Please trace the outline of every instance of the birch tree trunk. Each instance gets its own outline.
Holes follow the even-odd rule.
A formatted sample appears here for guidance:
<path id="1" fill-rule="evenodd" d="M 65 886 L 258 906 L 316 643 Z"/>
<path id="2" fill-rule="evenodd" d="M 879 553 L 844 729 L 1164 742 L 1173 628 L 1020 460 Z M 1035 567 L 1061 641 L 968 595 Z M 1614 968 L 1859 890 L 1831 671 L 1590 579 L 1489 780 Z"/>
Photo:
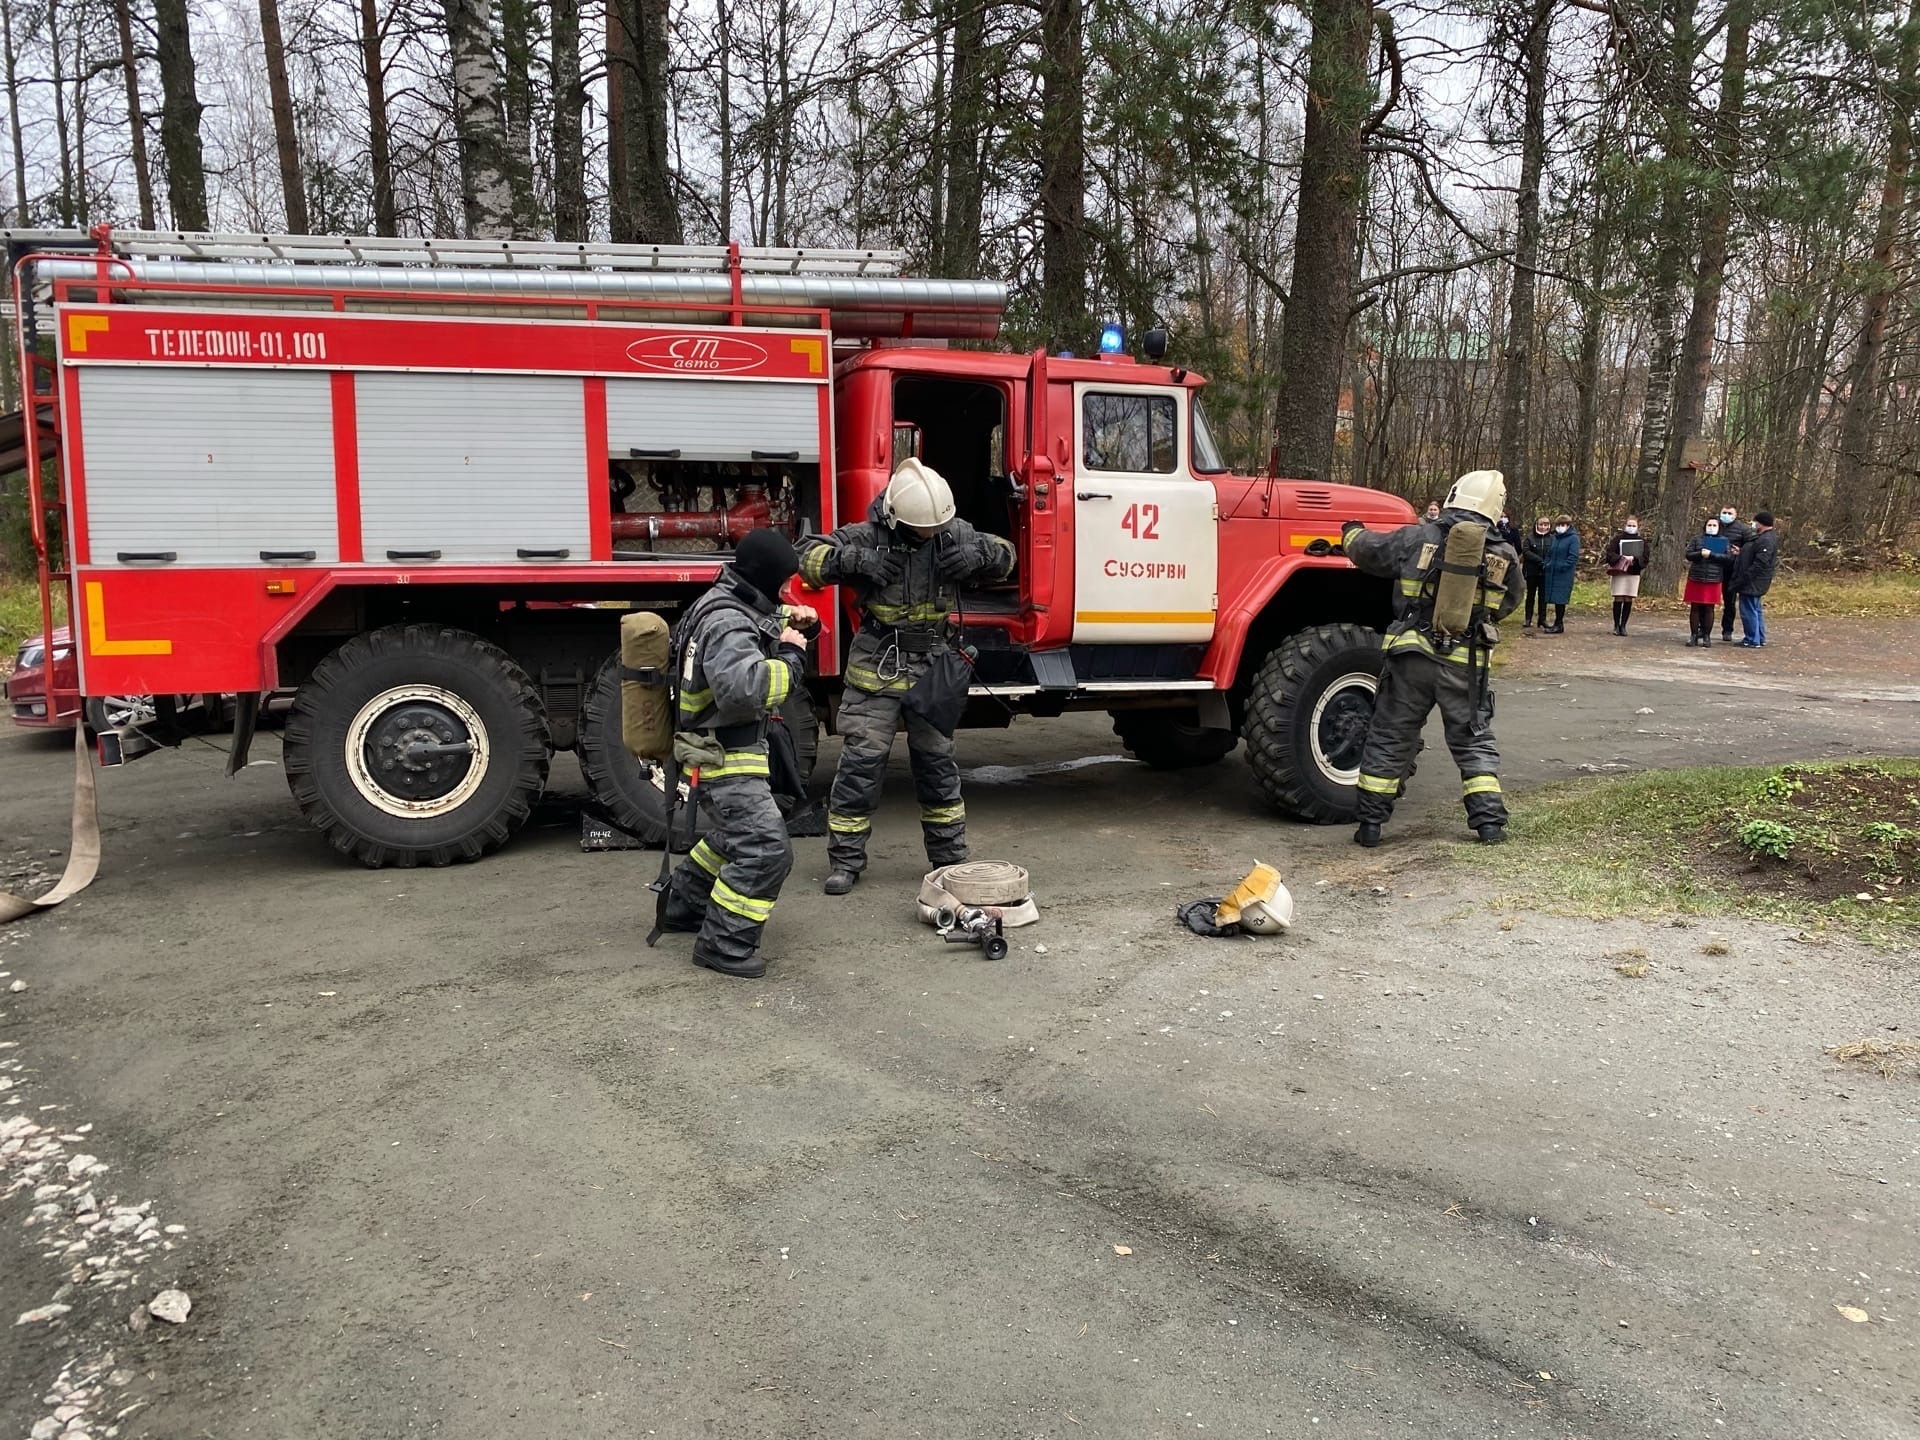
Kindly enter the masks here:
<path id="1" fill-rule="evenodd" d="M 114 11 L 126 91 L 131 161 L 135 174 L 141 228 L 151 230 L 156 226 L 155 200 L 147 146 L 146 121 L 140 90 L 138 63 L 134 42 L 131 14 L 131 0 L 114 0 Z"/>
<path id="2" fill-rule="evenodd" d="M 281 28 L 278 0 L 259 0 L 258 8 L 265 56 L 287 230 L 294 234 L 307 234 L 310 229 L 291 91 L 287 75 L 285 47 Z"/>
<path id="3" fill-rule="evenodd" d="M 511 152 L 499 106 L 501 79 L 494 52 L 490 0 L 442 0 L 452 66 L 454 123 L 459 153 L 464 226 L 470 238 L 514 238 L 520 234 Z"/>
<path id="4" fill-rule="evenodd" d="M 158 66 L 162 82 L 162 146 L 167 168 L 168 190 L 173 225 L 181 230 L 204 231 L 210 227 L 203 154 L 199 126 L 203 108 L 198 98 L 186 0 L 154 0 Z"/>

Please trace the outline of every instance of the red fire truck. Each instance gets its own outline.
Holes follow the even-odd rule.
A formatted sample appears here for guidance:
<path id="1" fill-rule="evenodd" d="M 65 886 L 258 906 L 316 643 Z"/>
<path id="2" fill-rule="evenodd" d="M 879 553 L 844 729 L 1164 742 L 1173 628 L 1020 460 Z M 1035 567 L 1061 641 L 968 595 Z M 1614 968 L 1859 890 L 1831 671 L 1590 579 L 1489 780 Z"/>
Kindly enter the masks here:
<path id="1" fill-rule="evenodd" d="M 595 799 L 624 830 L 657 841 L 664 817 L 662 777 L 634 763 L 619 743 L 617 611 L 632 606 L 674 611 L 712 582 L 741 534 L 767 524 L 799 535 L 863 517 L 899 459 L 917 454 L 949 478 L 963 517 L 1017 545 L 1016 580 L 964 596 L 957 619 L 978 656 L 969 724 L 1109 710 L 1122 743 L 1150 766 L 1218 762 L 1244 737 L 1257 786 L 1279 810 L 1321 823 L 1348 818 L 1390 596 L 1337 553 L 1339 521 L 1405 522 L 1405 504 L 1369 490 L 1230 473 L 1207 429 L 1200 376 L 1166 361 L 1159 334 L 1137 362 L 1109 335 L 1096 357 L 948 348 L 996 336 L 1006 295 L 998 283 L 908 279 L 889 253 L 148 233 L 7 232 L 24 374 L 33 378 L 24 446 L 48 629 L 64 589 L 83 695 L 235 696 L 231 769 L 245 763 L 263 695 L 292 691 L 283 762 L 296 803 L 338 850 L 372 866 L 474 859 L 507 841 L 541 795 L 554 750 L 575 749 Z M 834 713 L 849 612 L 828 596 L 811 685 L 790 714 L 807 759 Z M 150 721 L 99 735 L 104 764 L 170 737 Z"/>

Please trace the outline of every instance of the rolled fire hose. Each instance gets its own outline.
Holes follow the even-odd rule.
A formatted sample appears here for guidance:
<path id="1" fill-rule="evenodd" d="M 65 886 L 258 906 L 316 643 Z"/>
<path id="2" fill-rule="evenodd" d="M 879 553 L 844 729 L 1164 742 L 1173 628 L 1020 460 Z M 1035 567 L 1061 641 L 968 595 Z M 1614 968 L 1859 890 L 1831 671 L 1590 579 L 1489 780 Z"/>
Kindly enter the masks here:
<path id="1" fill-rule="evenodd" d="M 0 891 L 0 923 L 7 923 L 60 904 L 90 885 L 98 873 L 101 848 L 94 769 L 86 741 L 84 724 L 75 723 L 75 781 L 68 862 L 58 883 L 44 895 L 32 899 Z"/>
<path id="2" fill-rule="evenodd" d="M 1001 921 L 1004 928 L 1015 928 L 1036 923 L 1039 917 L 1031 895 L 1030 877 L 1025 869 L 1009 862 L 971 861 L 934 870 L 925 877 L 916 903 L 920 922 L 938 927 L 942 911 L 954 912 L 963 907 L 976 908 Z"/>

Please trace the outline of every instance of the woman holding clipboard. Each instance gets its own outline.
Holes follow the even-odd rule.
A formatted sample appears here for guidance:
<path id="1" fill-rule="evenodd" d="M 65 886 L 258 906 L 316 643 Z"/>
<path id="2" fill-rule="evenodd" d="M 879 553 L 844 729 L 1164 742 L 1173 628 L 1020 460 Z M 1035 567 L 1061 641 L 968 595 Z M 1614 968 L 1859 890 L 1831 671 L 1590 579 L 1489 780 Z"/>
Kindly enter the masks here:
<path id="1" fill-rule="evenodd" d="M 1722 597 L 1723 580 L 1730 570 L 1729 540 L 1720 534 L 1720 521 L 1716 515 L 1710 515 L 1705 522 L 1703 533 L 1689 542 L 1686 552 L 1689 568 L 1683 598 L 1690 608 L 1691 646 L 1710 648 L 1711 634 Z"/>
<path id="2" fill-rule="evenodd" d="M 1624 636 L 1634 600 L 1639 591 L 1641 576 L 1645 566 L 1646 542 L 1642 537 L 1638 517 L 1630 515 L 1606 547 L 1605 558 L 1613 601 L 1613 623 L 1615 636 Z"/>

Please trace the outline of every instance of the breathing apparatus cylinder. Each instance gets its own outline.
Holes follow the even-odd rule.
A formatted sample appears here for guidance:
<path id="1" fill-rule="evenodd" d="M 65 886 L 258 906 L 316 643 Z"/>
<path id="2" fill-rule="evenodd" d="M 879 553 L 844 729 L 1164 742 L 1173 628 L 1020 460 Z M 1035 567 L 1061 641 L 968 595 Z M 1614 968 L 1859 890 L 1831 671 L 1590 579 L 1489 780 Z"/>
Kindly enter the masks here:
<path id="1" fill-rule="evenodd" d="M 1452 641 L 1465 637 L 1471 628 L 1485 559 L 1488 529 L 1484 524 L 1465 520 L 1455 522 L 1448 532 L 1441 560 L 1439 578 L 1435 589 L 1432 628 L 1437 639 Z"/>

